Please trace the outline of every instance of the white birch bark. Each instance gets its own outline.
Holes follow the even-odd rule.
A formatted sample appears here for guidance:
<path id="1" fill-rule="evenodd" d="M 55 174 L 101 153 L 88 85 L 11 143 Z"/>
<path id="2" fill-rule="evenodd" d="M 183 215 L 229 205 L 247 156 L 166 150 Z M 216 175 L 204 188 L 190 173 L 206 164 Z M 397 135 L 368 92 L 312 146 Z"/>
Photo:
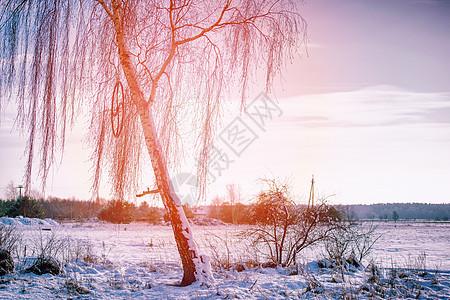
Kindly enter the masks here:
<path id="1" fill-rule="evenodd" d="M 126 41 L 122 31 L 119 11 L 120 7 L 120 1 L 113 0 L 113 20 L 116 32 L 120 61 L 123 70 L 132 96 L 133 102 L 137 106 L 148 152 L 150 156 L 157 185 L 160 194 L 164 205 L 170 218 L 178 250 L 183 266 L 184 274 L 180 285 L 185 286 L 197 281 L 204 283 L 209 283 L 214 281 L 209 266 L 209 259 L 200 256 L 193 238 L 191 229 L 188 221 L 186 217 L 179 198 L 175 192 L 171 180 L 163 152 L 157 136 L 156 127 L 153 119 L 152 110 L 145 98 L 136 77 L 136 71 L 127 50 Z"/>

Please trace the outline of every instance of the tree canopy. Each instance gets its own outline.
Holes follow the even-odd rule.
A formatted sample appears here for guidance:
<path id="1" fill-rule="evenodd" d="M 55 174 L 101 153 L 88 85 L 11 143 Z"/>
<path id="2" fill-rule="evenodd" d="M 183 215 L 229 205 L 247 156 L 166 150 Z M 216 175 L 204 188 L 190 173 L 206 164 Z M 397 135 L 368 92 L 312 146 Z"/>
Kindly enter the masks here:
<path id="1" fill-rule="evenodd" d="M 193 137 L 200 160 L 199 177 L 205 178 L 208 148 L 220 114 L 221 104 L 233 87 L 239 86 L 242 103 L 246 100 L 248 86 L 259 69 L 264 69 L 267 90 L 281 69 L 283 63 L 293 55 L 304 39 L 306 24 L 299 14 L 300 2 L 287 0 L 229 1 L 177 1 L 159 0 L 145 1 L 61 0 L 43 1 L 11 0 L 0 3 L 0 35 L 2 39 L 0 54 L 0 104 L 9 99 L 15 101 L 18 108 L 17 126 L 28 133 L 26 181 L 25 186 L 30 187 L 33 162 L 38 162 L 40 174 L 44 185 L 57 150 L 64 148 L 65 134 L 82 106 L 91 116 L 89 139 L 92 149 L 92 161 L 94 168 L 93 188 L 97 190 L 103 168 L 107 165 L 115 194 L 121 196 L 128 190 L 133 192 L 143 159 L 143 134 L 139 127 L 138 100 L 131 95 L 133 82 L 127 82 L 119 51 L 120 35 L 126 44 L 127 56 L 147 105 L 152 107 L 162 149 L 170 159 L 165 162 L 174 166 L 183 153 L 181 141 L 187 136 Z M 111 98 L 118 82 L 123 83 L 123 99 L 120 89 L 116 107 L 112 107 Z M 121 129 L 120 135 L 114 136 L 113 125 Z M 114 125 L 111 115 L 116 113 L 118 121 Z"/>

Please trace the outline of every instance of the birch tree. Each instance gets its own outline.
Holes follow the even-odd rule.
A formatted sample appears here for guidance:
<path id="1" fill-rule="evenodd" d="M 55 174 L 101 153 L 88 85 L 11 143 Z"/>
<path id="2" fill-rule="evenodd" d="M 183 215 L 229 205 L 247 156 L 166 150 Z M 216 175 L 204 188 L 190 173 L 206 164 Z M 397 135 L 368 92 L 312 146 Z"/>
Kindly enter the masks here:
<path id="1" fill-rule="evenodd" d="M 91 121 L 88 137 L 92 150 L 93 178 L 93 193 L 97 191 L 103 174 L 107 174 L 114 193 L 119 199 L 137 188 L 137 179 L 144 168 L 152 168 L 157 190 L 170 217 L 184 272 L 180 285 L 188 285 L 195 281 L 208 279 L 207 258 L 199 255 L 178 197 L 173 188 L 169 172 L 183 155 L 183 141 L 186 135 L 192 135 L 199 163 L 197 174 L 204 187 L 208 160 L 208 146 L 213 136 L 224 99 L 238 87 L 243 108 L 252 76 L 264 72 L 265 88 L 269 91 L 275 77 L 304 40 L 306 24 L 300 15 L 300 2 L 296 0 L 146 0 L 10 0 L 0 3 L 1 72 L 0 87 L 1 104 L 13 100 L 18 109 L 16 125 L 29 136 L 25 152 L 28 158 L 25 174 L 25 187 L 30 188 L 33 167 L 36 162 L 44 188 L 49 171 L 60 151 L 64 150 L 65 136 L 82 108 L 90 113 Z"/>

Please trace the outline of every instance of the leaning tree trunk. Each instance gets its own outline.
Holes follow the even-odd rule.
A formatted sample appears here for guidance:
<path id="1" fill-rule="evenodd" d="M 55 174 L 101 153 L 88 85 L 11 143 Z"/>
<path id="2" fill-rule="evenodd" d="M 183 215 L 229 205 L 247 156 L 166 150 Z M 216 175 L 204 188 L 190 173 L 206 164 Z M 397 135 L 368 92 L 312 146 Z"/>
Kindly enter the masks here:
<path id="1" fill-rule="evenodd" d="M 178 251 L 180 255 L 183 267 L 184 274 L 180 285 L 185 286 L 197 281 L 206 281 L 213 280 L 210 271 L 207 257 L 200 257 L 195 243 L 194 242 L 190 226 L 183 209 L 179 198 L 176 194 L 173 187 L 159 140 L 154 122 L 151 108 L 145 98 L 136 77 L 136 71 L 133 65 L 127 48 L 122 26 L 120 15 L 120 1 L 113 1 L 113 13 L 112 17 L 114 24 L 121 65 L 126 78 L 134 105 L 136 105 L 138 110 L 148 152 L 150 156 L 157 185 L 160 194 L 165 208 L 170 218 Z"/>
<path id="2" fill-rule="evenodd" d="M 140 114 L 140 118 L 144 133 L 147 148 L 150 155 L 157 184 L 160 195 L 170 218 L 176 242 L 183 266 L 184 274 L 180 285 L 184 286 L 192 283 L 197 280 L 203 280 L 201 277 L 209 274 L 204 274 L 202 266 L 203 262 L 201 261 L 192 235 L 190 226 L 186 217 L 180 201 L 174 190 L 166 165 L 162 152 L 160 144 L 158 141 L 151 111 L 144 108 L 139 108 Z"/>

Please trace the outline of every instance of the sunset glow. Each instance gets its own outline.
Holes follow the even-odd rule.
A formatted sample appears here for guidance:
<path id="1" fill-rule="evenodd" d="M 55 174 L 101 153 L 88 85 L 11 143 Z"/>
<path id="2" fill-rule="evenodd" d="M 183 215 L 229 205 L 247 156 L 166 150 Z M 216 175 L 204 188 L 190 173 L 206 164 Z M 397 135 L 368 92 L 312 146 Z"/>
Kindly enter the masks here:
<path id="1" fill-rule="evenodd" d="M 450 154 L 450 0 L 39 0 L 0 0 L 0 299 L 63 299 L 250 299 L 441 299 L 450 294 Z"/>
<path id="2" fill-rule="evenodd" d="M 450 42 L 448 38 L 450 5 L 448 1 L 356 1 L 313 0 L 303 5 L 303 16 L 308 23 L 308 49 L 298 49 L 302 57 L 293 60 L 269 97 L 276 101 L 282 111 L 282 115 L 268 122 L 265 131 L 258 132 L 258 137 L 224 173 L 207 187 L 207 202 L 217 195 L 224 195 L 226 184 L 233 183 L 241 186 L 245 199 L 249 200 L 258 191 L 257 179 L 263 177 L 290 178 L 297 195 L 304 198 L 308 194 L 311 175 L 315 175 L 318 194 L 324 196 L 333 195 L 332 203 L 418 202 L 445 203 L 450 202 L 450 155 L 450 91 L 448 81 L 450 77 Z M 46 191 L 47 195 L 89 199 L 92 175 L 88 149 L 83 142 L 89 126 L 88 118 L 81 117 L 66 141 L 66 150 L 61 166 L 52 169 Z M 0 185 L 2 190 L 11 179 L 16 185 L 22 181 L 26 160 L 23 154 L 26 139 L 14 130 L 15 107 L 9 106 L 4 108 L 0 129 Z M 186 163 L 171 172 L 192 172 L 195 168 L 194 157 L 186 155 Z M 236 106 L 224 113 L 221 128 L 225 128 L 239 113 Z M 249 102 L 263 91 L 263 84 L 257 81 L 249 92 Z M 100 190 L 100 197 L 109 198 L 109 187 L 105 181 Z M 143 189 L 152 184 L 150 175 L 143 175 Z M 35 189 L 41 188 L 35 179 Z"/>

